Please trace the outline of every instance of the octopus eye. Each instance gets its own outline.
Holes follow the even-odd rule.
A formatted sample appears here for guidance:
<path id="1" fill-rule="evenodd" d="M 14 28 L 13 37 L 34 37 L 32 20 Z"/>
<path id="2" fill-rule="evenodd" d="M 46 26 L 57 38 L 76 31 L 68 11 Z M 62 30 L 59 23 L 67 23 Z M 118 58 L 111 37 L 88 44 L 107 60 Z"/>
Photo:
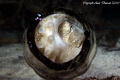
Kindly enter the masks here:
<path id="1" fill-rule="evenodd" d="M 46 79 L 55 80 L 69 80 L 82 74 L 86 72 L 88 69 L 95 55 L 96 51 L 96 42 L 93 26 L 85 20 L 81 13 L 77 13 L 70 9 L 62 8 L 55 8 L 51 9 L 46 11 L 45 10 L 43 15 L 38 14 L 38 17 L 37 17 L 31 21 L 31 22 L 26 30 L 25 35 L 25 48 L 24 52 L 25 58 L 27 62 L 35 71 L 38 75 Z"/>

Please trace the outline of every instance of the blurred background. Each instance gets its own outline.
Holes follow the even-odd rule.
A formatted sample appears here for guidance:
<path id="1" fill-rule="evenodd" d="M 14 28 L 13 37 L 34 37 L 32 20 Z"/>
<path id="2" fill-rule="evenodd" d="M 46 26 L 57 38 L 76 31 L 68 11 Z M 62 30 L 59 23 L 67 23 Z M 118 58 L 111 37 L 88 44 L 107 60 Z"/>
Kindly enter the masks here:
<path id="1" fill-rule="evenodd" d="M 26 65 L 23 55 L 20 53 L 23 53 L 22 48 L 23 39 L 23 35 L 24 31 L 29 23 L 32 15 L 39 13 L 37 12 L 42 12 L 44 9 L 54 7 L 64 7 L 71 8 L 76 11 L 81 12 L 85 17 L 95 28 L 95 30 L 97 42 L 98 47 L 104 47 L 103 50 L 105 50 L 104 54 L 102 55 L 105 55 L 105 53 L 112 53 L 106 51 L 119 51 L 120 49 L 120 1 L 113 1 L 117 3 L 113 4 L 115 5 L 109 4 L 89 4 L 85 4 L 85 2 L 99 2 L 101 3 L 102 1 L 96 0 L 0 0 L 0 67 L 1 68 L 0 70 L 3 71 L 3 75 L 1 72 L 0 76 L 7 76 L 7 77 L 12 75 L 11 71 L 8 70 L 8 67 L 6 67 L 7 64 L 11 65 L 14 65 L 20 63 L 22 65 Z M 17 53 L 17 58 L 15 57 L 9 58 L 10 55 L 16 55 Z M 118 60 L 118 64 L 117 68 L 119 68 L 119 72 L 120 71 L 119 58 Z M 18 68 L 16 68 L 12 70 L 15 72 L 19 69 Z M 26 72 L 28 70 L 27 67 L 23 66 L 20 67 L 26 67 L 25 68 Z M 6 59 L 10 61 L 7 63 L 7 61 L 5 62 Z M 105 0 L 102 2 L 107 2 L 109 1 Z M 9 71 L 7 74 L 5 71 L 5 70 Z M 32 79 L 26 78 L 29 80 L 34 80 Z M 110 1 L 108 2 L 112 2 L 112 0 L 108 0 Z M 10 70 L 13 67 L 9 67 Z M 0 80 L 4 80 L 1 77 Z M 19 76 L 19 74 L 23 74 L 22 73 L 18 73 Z M 118 55 L 120 52 L 117 52 Z M 13 51 L 14 53 L 10 52 Z M 120 72 L 119 73 L 118 75 L 120 75 Z M 4 79 L 7 80 L 5 77 Z M 17 79 L 14 80 L 18 80 L 18 77 Z M 3 65 L 4 67 L 4 68 L 2 67 Z M 30 73 L 29 70 L 28 73 Z M 14 76 L 17 74 L 14 74 Z M 29 74 L 28 78 L 30 76 Z M 23 68 L 21 69 L 24 70 Z M 14 50 L 13 48 L 14 46 Z"/>

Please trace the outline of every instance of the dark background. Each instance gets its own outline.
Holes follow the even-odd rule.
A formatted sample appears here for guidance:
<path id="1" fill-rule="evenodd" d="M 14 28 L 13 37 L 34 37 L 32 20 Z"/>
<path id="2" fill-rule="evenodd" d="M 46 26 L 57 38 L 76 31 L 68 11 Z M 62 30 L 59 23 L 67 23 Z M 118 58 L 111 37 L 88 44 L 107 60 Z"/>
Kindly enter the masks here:
<path id="1" fill-rule="evenodd" d="M 83 4 L 84 1 L 89 2 L 93 1 L 94 3 L 96 0 L 0 0 L 0 45 L 4 45 L 14 43 L 22 43 L 23 38 L 23 34 L 25 29 L 29 23 L 30 19 L 33 14 L 37 14 L 38 12 L 43 10 L 47 8 L 56 7 L 63 7 L 72 8 L 73 10 L 81 12 L 86 18 L 89 22 L 90 21 L 95 28 L 96 35 L 97 41 L 98 46 L 105 46 L 109 48 L 111 47 L 115 47 L 116 43 L 120 37 L 120 4 L 111 5 L 105 4 L 101 4 L 87 5 Z M 109 2 L 112 2 L 112 0 L 109 0 Z M 115 2 L 120 2 L 120 1 L 115 0 L 117 1 Z M 99 1 L 97 0 L 98 2 L 102 2 L 100 1 Z M 103 0 L 105 1 L 107 0 Z"/>

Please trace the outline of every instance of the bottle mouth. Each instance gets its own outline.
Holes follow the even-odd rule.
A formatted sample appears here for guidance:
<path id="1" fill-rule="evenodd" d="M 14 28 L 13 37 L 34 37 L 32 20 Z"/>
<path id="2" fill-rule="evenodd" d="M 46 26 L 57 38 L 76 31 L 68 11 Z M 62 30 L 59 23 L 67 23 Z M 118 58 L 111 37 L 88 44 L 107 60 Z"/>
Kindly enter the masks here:
<path id="1" fill-rule="evenodd" d="M 47 67 L 50 69 L 57 70 L 55 71 L 68 70 L 73 69 L 81 66 L 85 63 L 90 54 L 90 51 L 92 47 L 92 42 L 94 42 L 94 40 L 92 36 L 93 34 L 91 30 L 91 27 L 93 27 L 89 24 L 87 22 L 81 14 L 80 12 L 79 14 L 71 10 L 64 8 L 56 8 L 54 9 L 46 12 L 49 12 L 45 15 L 41 15 L 41 20 L 35 20 L 36 17 L 32 20 L 28 28 L 27 29 L 27 43 L 31 52 L 35 57 L 38 60 L 42 63 Z M 41 27 L 41 24 L 45 22 L 41 22 L 47 19 L 46 18 L 55 16 L 56 14 L 58 15 L 62 14 L 61 15 L 65 17 L 66 18 L 60 21 L 59 25 L 55 23 L 58 27 L 56 31 L 58 32 L 55 32 L 59 35 L 52 34 L 53 31 L 54 33 L 54 29 L 51 28 L 47 30 L 46 27 Z M 61 56 L 61 62 L 60 59 L 58 61 L 56 55 L 53 59 L 53 55 L 49 60 L 49 56 L 47 57 L 46 53 L 45 55 L 45 50 L 42 48 L 45 48 L 52 53 L 52 51 L 55 53 L 62 53 L 58 51 L 62 51 L 63 48 L 63 53 L 67 46 L 68 50 L 64 52 L 67 52 L 72 49 L 70 48 L 72 47 L 74 52 L 75 51 L 76 51 L 76 55 L 75 56 L 69 55 L 73 57 L 62 61 L 63 56 L 62 58 Z M 47 43 L 50 43 L 46 45 L 52 45 L 53 47 L 50 46 L 50 50 L 45 46 L 46 47 L 42 47 L 45 45 L 42 45 Z M 44 37 L 41 37 L 42 36 L 40 35 L 45 36 L 45 40 L 42 41 L 44 42 L 39 42 L 42 38 L 44 39 Z M 74 42 L 74 38 L 75 39 L 79 40 L 76 42 Z M 52 41 L 56 42 L 56 44 L 52 44 Z M 53 25 L 54 24 L 48 23 L 49 25 Z M 74 44 L 71 45 L 72 41 Z M 44 30 L 44 29 L 48 31 L 46 32 Z M 44 33 L 45 33 L 49 33 L 45 35 Z M 57 44 L 57 43 L 59 40 L 59 44 Z M 61 46 L 65 46 L 66 47 L 61 47 Z M 59 48 L 60 46 L 60 49 L 55 49 L 58 48 Z M 71 26 L 72 24 L 72 28 Z M 37 36 L 41 36 L 39 37 Z M 49 20 L 48 21 L 49 23 Z M 65 35 L 66 34 L 68 35 Z M 52 35 L 54 36 L 51 36 Z"/>

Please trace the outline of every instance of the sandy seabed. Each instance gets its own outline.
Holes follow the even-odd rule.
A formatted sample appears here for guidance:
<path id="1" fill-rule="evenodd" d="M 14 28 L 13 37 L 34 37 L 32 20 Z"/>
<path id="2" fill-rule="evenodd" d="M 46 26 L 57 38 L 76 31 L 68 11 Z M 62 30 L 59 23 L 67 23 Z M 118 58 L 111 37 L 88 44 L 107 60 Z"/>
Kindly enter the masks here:
<path id="1" fill-rule="evenodd" d="M 8 45 L 0 46 L 0 80 L 44 80 L 38 76 L 31 67 L 29 67 L 24 58 L 23 53 L 23 45 L 21 44 L 10 44 Z M 104 78 L 111 76 L 120 76 L 120 51 L 105 51 L 103 47 L 98 47 L 97 53 L 95 58 L 92 63 L 91 66 L 87 72 L 79 77 L 79 78 L 94 77 L 101 79 Z"/>

